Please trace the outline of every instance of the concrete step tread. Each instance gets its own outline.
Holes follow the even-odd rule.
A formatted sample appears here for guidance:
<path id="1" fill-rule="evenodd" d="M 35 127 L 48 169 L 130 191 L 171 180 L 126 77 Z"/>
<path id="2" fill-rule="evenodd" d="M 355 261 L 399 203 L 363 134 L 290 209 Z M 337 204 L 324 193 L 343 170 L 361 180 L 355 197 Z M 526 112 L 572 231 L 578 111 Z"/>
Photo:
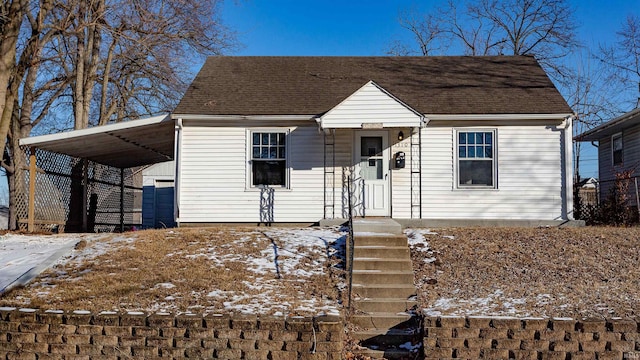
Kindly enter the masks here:
<path id="1" fill-rule="evenodd" d="M 383 233 L 402 234 L 402 226 L 398 223 L 392 219 L 388 218 L 363 218 L 361 219 L 353 219 L 353 229 L 354 233 L 372 233 L 374 234 L 379 233 Z"/>
<path id="2" fill-rule="evenodd" d="M 411 270 L 390 270 L 370 269 L 356 269 L 352 270 L 353 275 L 354 274 L 360 273 L 361 274 L 385 274 L 392 275 L 409 274 L 413 275 L 413 271 Z"/>
<path id="3" fill-rule="evenodd" d="M 369 288 L 384 288 L 389 289 L 400 288 L 405 289 L 410 288 L 415 289 L 415 285 L 411 284 L 353 284 L 354 287 Z"/>
<path id="4" fill-rule="evenodd" d="M 363 312 L 368 313 L 384 311 L 390 312 L 394 311 L 398 312 L 407 311 L 411 309 L 416 309 L 419 303 L 415 300 L 404 298 L 355 298 L 355 308 Z"/>
<path id="5" fill-rule="evenodd" d="M 398 249 L 408 249 L 408 247 L 406 246 L 397 246 L 379 245 L 354 245 L 354 248 L 361 248 L 370 249 L 374 248 L 379 249 L 379 248 Z"/>
<path id="6" fill-rule="evenodd" d="M 409 299 L 415 297 L 416 293 L 416 287 L 412 284 L 370 284 L 372 283 L 364 284 L 353 283 L 352 286 L 352 290 L 356 297 L 357 298 L 387 298 L 394 297 L 400 299 Z"/>
<path id="7" fill-rule="evenodd" d="M 415 316 L 416 315 L 406 312 L 373 312 L 375 313 L 363 314 L 358 314 L 352 315 L 353 318 L 364 317 L 376 318 L 385 317 L 395 317 L 410 318 Z"/>
<path id="8" fill-rule="evenodd" d="M 418 326 L 413 328 L 401 329 L 371 329 L 355 330 L 350 332 L 350 334 L 353 338 L 358 339 L 369 338 L 382 335 L 393 336 L 411 336 L 420 335 L 421 330 Z"/>
<path id="9" fill-rule="evenodd" d="M 413 315 L 405 312 L 391 313 L 382 312 L 380 313 L 373 313 L 352 315 L 349 319 L 350 323 L 363 329 L 376 329 L 380 330 L 399 329 L 414 328 L 420 323 L 419 319 Z"/>
<path id="10" fill-rule="evenodd" d="M 380 298 L 363 298 L 357 301 L 368 302 L 410 302 L 417 303 L 417 299 L 400 299 L 393 297 L 388 298 L 382 297 L 378 297 Z"/>
<path id="11" fill-rule="evenodd" d="M 383 258 L 369 257 L 353 257 L 354 263 L 357 262 L 392 262 L 407 263 L 410 267 L 412 263 L 411 259 L 407 257 L 397 258 L 387 257 Z"/>
<path id="12" fill-rule="evenodd" d="M 354 353 L 362 355 L 369 357 L 373 359 L 409 359 L 414 358 L 416 352 L 412 352 L 408 350 L 402 349 L 390 349 L 384 350 L 364 349 L 359 350 L 355 350 Z"/>
<path id="13" fill-rule="evenodd" d="M 388 232 L 376 232 L 358 231 L 354 231 L 354 236 L 357 238 L 377 238 L 381 237 L 398 238 L 406 238 L 406 236 L 407 235 Z"/>

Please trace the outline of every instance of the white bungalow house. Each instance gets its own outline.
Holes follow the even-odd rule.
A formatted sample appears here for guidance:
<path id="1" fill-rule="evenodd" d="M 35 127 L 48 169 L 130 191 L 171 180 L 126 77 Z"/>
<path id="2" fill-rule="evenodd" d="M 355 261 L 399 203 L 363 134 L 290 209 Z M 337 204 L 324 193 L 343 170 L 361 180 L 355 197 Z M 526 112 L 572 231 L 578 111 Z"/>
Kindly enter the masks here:
<path id="1" fill-rule="evenodd" d="M 355 216 L 390 217 L 404 223 L 471 224 L 506 222 L 513 224 L 557 224 L 572 220 L 572 111 L 534 58 L 518 56 L 463 57 L 209 57 L 171 115 L 23 140 L 22 144 L 62 153 L 121 168 L 174 160 L 172 164 L 146 171 L 143 218 L 148 226 L 165 226 L 173 214 L 176 225 L 203 225 L 213 223 L 307 223 L 339 221 L 347 217 L 351 197 Z M 173 204 L 168 192 L 173 191 Z"/>
<path id="2" fill-rule="evenodd" d="M 535 59 L 531 57 L 209 57 L 171 116 L 176 122 L 176 220 L 181 225 L 226 222 L 316 222 L 323 219 L 346 218 L 348 206 L 348 177 L 353 176 L 353 196 L 356 216 L 390 217 L 401 220 L 458 220 L 472 223 L 491 221 L 563 221 L 572 219 L 571 110 Z"/>

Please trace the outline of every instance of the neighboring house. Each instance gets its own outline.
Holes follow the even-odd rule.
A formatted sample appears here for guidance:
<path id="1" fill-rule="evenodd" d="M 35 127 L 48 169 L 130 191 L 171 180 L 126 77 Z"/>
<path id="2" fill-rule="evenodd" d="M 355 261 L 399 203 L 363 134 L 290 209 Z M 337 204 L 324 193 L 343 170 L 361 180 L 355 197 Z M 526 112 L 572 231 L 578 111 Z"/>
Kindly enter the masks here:
<path id="1" fill-rule="evenodd" d="M 598 163 L 601 200 L 607 199 L 615 185 L 616 175 L 626 172 L 631 176 L 627 196 L 631 205 L 637 205 L 636 184 L 640 185 L 638 178 L 640 174 L 640 107 L 622 115 L 581 134 L 576 137 L 577 141 L 598 142 Z"/>
<path id="2" fill-rule="evenodd" d="M 581 179 L 578 183 L 578 187 L 582 189 L 595 189 L 597 188 L 598 180 L 592 177 L 588 177 L 590 178 L 585 178 Z"/>
<path id="3" fill-rule="evenodd" d="M 580 200 L 583 205 L 596 205 L 599 203 L 598 198 L 598 180 L 592 177 L 582 179 L 577 183 L 578 191 L 578 195 L 580 196 Z"/>
<path id="4" fill-rule="evenodd" d="M 527 224 L 558 223 L 573 219 L 572 148 L 572 111 L 534 57 L 515 56 L 463 57 L 209 57 L 171 116 L 163 116 L 20 140 L 21 144 L 84 159 L 120 169 L 120 199 L 128 189 L 122 181 L 124 169 L 148 165 L 174 159 L 175 163 L 159 164 L 144 170 L 143 227 L 219 223 L 248 222 L 312 223 L 346 218 L 351 197 L 355 216 L 391 217 L 405 223 L 456 222 L 461 225 L 511 220 Z M 122 229 L 125 209 L 121 206 L 118 212 Z M 91 198 L 90 188 L 84 186 L 84 196 Z"/>
<path id="5" fill-rule="evenodd" d="M 353 183 L 356 215 L 416 219 L 564 221 L 572 218 L 572 111 L 534 58 L 518 56 L 464 57 L 209 57 L 171 116 L 176 122 L 176 221 L 182 225 L 227 222 L 308 222 L 347 217 L 349 175 L 357 179 Z"/>
<path id="6" fill-rule="evenodd" d="M 175 222 L 174 204 L 175 194 L 174 185 L 175 163 L 172 161 L 152 165 L 142 171 L 143 179 L 143 193 L 142 224 L 143 228 L 156 228 L 175 227 Z"/>

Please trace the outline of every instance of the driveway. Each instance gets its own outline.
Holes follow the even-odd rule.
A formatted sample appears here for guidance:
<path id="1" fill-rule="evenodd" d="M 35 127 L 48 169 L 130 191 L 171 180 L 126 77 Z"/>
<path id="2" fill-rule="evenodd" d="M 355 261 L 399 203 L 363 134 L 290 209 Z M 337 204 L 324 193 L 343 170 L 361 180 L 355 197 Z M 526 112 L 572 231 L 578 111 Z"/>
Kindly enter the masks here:
<path id="1" fill-rule="evenodd" d="M 16 286 L 25 284 L 45 269 L 53 264 L 62 256 L 72 251 L 75 245 L 81 238 L 71 235 L 43 235 L 33 236 L 27 235 L 5 234 L 0 237 L 0 295 Z"/>

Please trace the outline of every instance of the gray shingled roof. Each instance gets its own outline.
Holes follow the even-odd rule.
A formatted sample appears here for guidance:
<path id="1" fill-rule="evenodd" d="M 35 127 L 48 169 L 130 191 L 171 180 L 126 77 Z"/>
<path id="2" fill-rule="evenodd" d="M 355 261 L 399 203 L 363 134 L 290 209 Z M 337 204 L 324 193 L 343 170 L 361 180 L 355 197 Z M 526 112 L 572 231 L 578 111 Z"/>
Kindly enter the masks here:
<path id="1" fill-rule="evenodd" d="M 533 57 L 519 56 L 503 56 L 481 57 L 460 56 L 456 57 L 209 57 L 176 108 L 173 114 L 230 115 L 315 115 L 327 112 L 370 80 L 375 82 L 421 114 L 567 114 L 573 112 L 538 63 Z"/>

